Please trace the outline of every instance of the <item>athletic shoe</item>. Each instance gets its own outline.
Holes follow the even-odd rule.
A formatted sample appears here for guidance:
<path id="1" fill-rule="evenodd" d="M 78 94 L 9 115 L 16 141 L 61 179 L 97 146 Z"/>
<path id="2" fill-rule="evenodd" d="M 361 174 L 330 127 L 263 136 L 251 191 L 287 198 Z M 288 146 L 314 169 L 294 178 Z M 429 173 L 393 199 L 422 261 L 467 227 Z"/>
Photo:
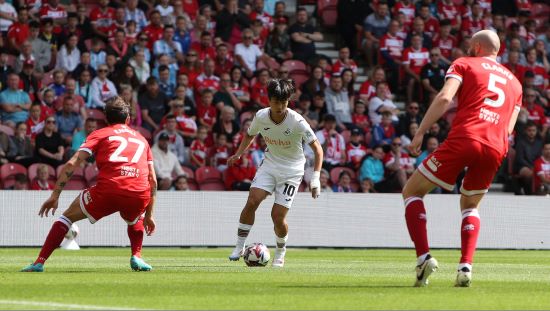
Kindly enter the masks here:
<path id="1" fill-rule="evenodd" d="M 416 287 L 422 287 L 427 286 L 429 282 L 428 279 L 430 275 L 438 269 L 438 263 L 436 259 L 432 257 L 428 254 L 424 262 L 416 267 L 416 281 L 414 285 Z"/>
<path id="2" fill-rule="evenodd" d="M 455 287 L 470 287 L 471 284 L 472 274 L 471 270 L 467 267 L 462 267 L 461 269 L 457 271 L 457 276 L 455 284 Z"/>
<path id="3" fill-rule="evenodd" d="M 152 270 L 152 266 L 151 266 L 148 264 L 142 259 L 138 257 L 134 256 L 132 256 L 130 260 L 130 265 L 133 271 L 148 271 Z"/>
<path id="4" fill-rule="evenodd" d="M 229 256 L 229 260 L 232 261 L 238 261 L 242 256 L 244 252 L 244 246 L 242 247 L 236 246 L 232 252 Z"/>
<path id="5" fill-rule="evenodd" d="M 281 268 L 284 266 L 286 250 L 286 247 L 282 247 L 284 248 L 276 248 L 272 263 L 272 267 Z"/>
<path id="6" fill-rule="evenodd" d="M 41 263 L 37 263 L 35 264 L 33 263 L 24 268 L 19 271 L 22 272 L 43 272 L 44 270 L 44 265 Z"/>

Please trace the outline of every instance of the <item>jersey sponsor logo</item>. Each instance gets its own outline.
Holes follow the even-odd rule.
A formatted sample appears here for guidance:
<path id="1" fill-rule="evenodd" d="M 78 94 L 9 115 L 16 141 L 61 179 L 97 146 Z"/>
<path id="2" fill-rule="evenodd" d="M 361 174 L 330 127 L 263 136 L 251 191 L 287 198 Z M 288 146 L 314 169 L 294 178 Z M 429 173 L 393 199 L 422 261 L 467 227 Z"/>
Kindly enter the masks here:
<path id="1" fill-rule="evenodd" d="M 264 136 L 264 139 L 266 143 L 270 145 L 274 145 L 284 147 L 290 147 L 291 145 L 291 141 L 287 140 L 275 139 L 273 139 L 267 136 Z"/>
<path id="2" fill-rule="evenodd" d="M 136 168 L 128 166 L 122 166 L 120 170 L 121 176 L 135 177 L 139 177 L 140 175 L 140 170 Z"/>
<path id="3" fill-rule="evenodd" d="M 287 136 L 291 135 L 291 131 L 290 128 L 287 128 L 284 132 L 283 134 Z"/>
<path id="4" fill-rule="evenodd" d="M 498 124 L 501 117 L 499 113 L 491 111 L 485 108 L 481 108 L 480 110 L 479 119 L 481 119 L 487 122 L 489 122 L 495 124 L 495 125 Z"/>

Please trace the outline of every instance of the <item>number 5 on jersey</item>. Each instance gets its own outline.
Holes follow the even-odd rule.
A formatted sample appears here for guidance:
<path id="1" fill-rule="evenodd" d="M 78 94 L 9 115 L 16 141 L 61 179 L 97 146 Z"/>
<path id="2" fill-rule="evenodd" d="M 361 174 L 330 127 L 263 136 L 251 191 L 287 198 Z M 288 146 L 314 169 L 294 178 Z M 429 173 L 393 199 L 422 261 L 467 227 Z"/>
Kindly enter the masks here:
<path id="1" fill-rule="evenodd" d="M 484 103 L 485 104 L 495 108 L 501 107 L 504 103 L 506 97 L 503 89 L 498 86 L 497 83 L 505 86 L 507 82 L 507 79 L 492 73 L 489 74 L 488 90 L 494 93 L 498 96 L 496 100 L 493 100 L 489 98 L 485 98 Z"/>
<path id="2" fill-rule="evenodd" d="M 128 163 L 128 157 L 121 156 L 122 152 L 128 147 L 128 143 L 133 143 L 138 145 L 138 146 L 130 162 L 133 163 L 137 163 L 141 157 L 145 148 L 145 144 L 141 140 L 131 137 L 126 140 L 126 138 L 119 136 L 108 136 L 109 141 L 116 141 L 120 142 L 120 144 L 110 157 L 108 161 L 115 162 L 124 162 Z"/>

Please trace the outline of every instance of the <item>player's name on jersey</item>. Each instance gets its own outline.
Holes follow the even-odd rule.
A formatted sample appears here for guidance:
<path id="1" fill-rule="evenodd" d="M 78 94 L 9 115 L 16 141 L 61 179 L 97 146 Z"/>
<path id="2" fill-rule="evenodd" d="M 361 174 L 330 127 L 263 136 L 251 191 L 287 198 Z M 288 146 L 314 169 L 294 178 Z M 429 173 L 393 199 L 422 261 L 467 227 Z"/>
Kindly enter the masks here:
<path id="1" fill-rule="evenodd" d="M 484 69 L 489 70 L 497 71 L 497 72 L 501 73 L 506 76 L 509 80 L 512 80 L 514 76 L 514 75 L 507 70 L 502 67 L 495 64 L 483 63 L 481 65 Z"/>

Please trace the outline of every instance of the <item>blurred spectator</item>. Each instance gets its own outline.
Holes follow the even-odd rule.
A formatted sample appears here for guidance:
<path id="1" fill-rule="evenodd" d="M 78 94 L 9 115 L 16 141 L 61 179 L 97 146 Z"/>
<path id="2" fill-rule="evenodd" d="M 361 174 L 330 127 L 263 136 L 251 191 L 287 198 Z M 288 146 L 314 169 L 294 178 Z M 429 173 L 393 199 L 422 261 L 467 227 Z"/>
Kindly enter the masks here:
<path id="1" fill-rule="evenodd" d="M 176 155 L 168 149 L 170 139 L 168 134 L 164 133 L 160 135 L 159 134 L 157 143 L 155 143 L 152 149 L 153 156 L 156 161 L 154 162 L 155 172 L 157 176 L 158 180 L 158 186 L 159 190 L 167 190 L 171 187 L 173 180 L 172 176 L 176 176 L 185 175 L 185 174 L 180 165 Z"/>
<path id="2" fill-rule="evenodd" d="M 222 44 L 217 45 L 215 59 L 214 57 L 215 67 L 214 74 L 219 77 L 224 73 L 229 73 L 234 65 L 234 61 L 229 54 L 228 47 L 225 43 L 220 43 Z"/>
<path id="3" fill-rule="evenodd" d="M 78 3 L 77 8 L 78 28 L 81 29 L 83 34 L 84 34 L 85 38 L 90 38 L 93 33 L 93 27 L 90 20 L 88 12 L 88 8 L 82 3 Z"/>
<path id="4" fill-rule="evenodd" d="M 399 116 L 399 121 L 398 126 L 396 129 L 398 135 L 402 135 L 406 133 L 409 129 L 412 123 L 420 124 L 422 120 L 422 116 L 420 113 L 420 105 L 416 102 L 411 102 L 406 105 L 405 109 L 405 113 Z"/>
<path id="5" fill-rule="evenodd" d="M 31 45 L 30 41 L 25 41 L 27 42 L 24 42 L 21 48 L 21 52 L 19 55 L 15 60 L 13 71 L 17 73 L 21 72 L 24 66 L 24 64 L 28 64 L 35 63 L 35 58 L 33 54 L 32 47 L 32 43 Z"/>
<path id="6" fill-rule="evenodd" d="M 364 158 L 368 152 L 367 148 L 362 144 L 363 132 L 359 129 L 356 128 L 351 131 L 351 135 L 350 140 L 346 147 L 346 153 L 347 165 L 351 168 L 355 170 L 359 169 Z"/>
<path id="7" fill-rule="evenodd" d="M 547 22 L 544 26 L 545 32 L 540 34 L 537 38 L 539 40 L 543 41 L 545 45 L 545 51 L 548 53 L 550 50 L 550 22 Z M 547 56 L 548 58 L 548 55 Z"/>
<path id="8" fill-rule="evenodd" d="M 538 96 L 535 90 L 531 88 L 526 88 L 524 91 L 523 101 L 524 99 L 523 107 L 527 110 L 529 114 L 528 119 L 529 120 L 536 124 L 540 132 L 540 137 L 545 137 L 548 130 L 547 118 L 545 115 L 543 107 L 536 103 L 537 97 Z"/>
<path id="9" fill-rule="evenodd" d="M 97 120 L 92 118 L 88 118 L 84 123 L 84 129 L 81 130 L 75 133 L 72 139 L 71 146 L 71 150 L 73 154 L 76 152 L 85 141 L 88 136 L 89 135 L 94 131 L 96 130 L 98 126 L 97 124 Z"/>
<path id="10" fill-rule="evenodd" d="M 349 101 L 349 103 L 353 106 L 353 105 L 355 101 L 355 93 L 354 86 L 355 82 L 353 73 L 351 69 L 347 68 L 346 68 L 342 71 L 341 75 L 342 79 L 342 88 L 345 93 L 346 91 Z M 353 107 L 352 108 L 353 111 Z"/>
<path id="11" fill-rule="evenodd" d="M 166 113 L 169 99 L 160 89 L 157 80 L 151 76 L 147 81 L 146 86 L 146 91 L 139 95 L 138 103 L 140 103 L 143 122 L 142 126 L 151 131 L 159 130 L 159 125 L 163 117 Z"/>
<path id="12" fill-rule="evenodd" d="M 7 31 L 8 47 L 20 53 L 22 44 L 29 38 L 30 32 L 28 21 L 29 17 L 27 8 L 23 6 L 19 8 L 16 14 L 17 18 L 15 22 L 9 26 Z M 10 12 L 3 9 L 5 3 L 0 5 L 0 11 L 4 14 L 10 16 Z M 3 19 L 0 18 L 0 31 L 2 31 L 3 25 Z"/>
<path id="13" fill-rule="evenodd" d="M 360 184 L 361 189 L 361 193 L 373 193 L 375 192 L 374 187 L 374 183 L 369 178 L 365 178 Z"/>
<path id="14" fill-rule="evenodd" d="M 439 31 L 440 23 L 438 19 L 434 17 L 430 9 L 430 5 L 421 1 L 417 1 L 417 9 L 418 15 L 424 23 L 424 32 L 430 39 L 434 37 Z M 431 40 L 430 41 L 431 44 Z"/>
<path id="15" fill-rule="evenodd" d="M 141 108 L 137 101 L 132 88 L 130 85 L 122 84 L 120 87 L 120 95 L 122 99 L 127 102 L 130 106 L 130 125 L 135 126 L 141 126 L 142 120 Z"/>
<path id="16" fill-rule="evenodd" d="M 16 147 L 13 142 L 10 138 L 6 133 L 0 131 L 0 164 L 5 164 L 15 157 L 17 151 Z"/>
<path id="17" fill-rule="evenodd" d="M 418 90 L 421 85 L 421 79 L 420 75 L 421 73 L 422 67 L 429 63 L 429 54 L 428 50 L 424 47 L 422 47 L 422 38 L 418 35 L 413 35 L 411 38 L 411 46 L 405 49 L 403 53 L 402 65 L 406 74 L 407 82 L 407 101 L 409 102 L 413 100 L 414 90 L 416 89 Z"/>
<path id="18" fill-rule="evenodd" d="M 439 48 L 436 47 L 431 49 L 429 56 L 429 63 L 424 65 L 421 70 L 420 75 L 421 80 L 423 88 L 427 93 L 427 101 L 429 105 L 433 100 L 437 94 L 442 88 L 444 84 L 445 80 L 445 75 L 448 67 L 442 64 L 441 59 L 441 53 Z"/>
<path id="19" fill-rule="evenodd" d="M 187 75 L 189 80 L 191 81 L 195 81 L 198 76 L 202 73 L 202 65 L 200 61 L 198 60 L 198 56 L 197 52 L 193 49 L 191 49 L 185 57 L 185 61 L 179 69 L 179 74 L 183 73 Z"/>
<path id="20" fill-rule="evenodd" d="M 6 33 L 7 33 L 9 28 L 13 23 L 17 21 L 17 12 L 12 4 L 4 0 L 0 0 L 0 12 L 3 12 L 0 16 L 0 31 L 3 37 Z"/>
<path id="21" fill-rule="evenodd" d="M 414 122 L 409 125 L 409 127 L 406 132 L 403 133 L 400 137 L 402 141 L 402 146 L 406 151 L 407 149 L 407 148 L 411 143 L 418 130 L 419 126 L 419 124 Z"/>
<path id="22" fill-rule="evenodd" d="M 91 102 L 91 106 L 87 108 L 104 108 L 106 100 L 114 96 L 118 95 L 117 89 L 112 81 L 107 78 L 109 70 L 107 65 L 99 65 L 97 72 L 97 76 L 92 80 L 90 90 Z"/>
<path id="23" fill-rule="evenodd" d="M 42 114 L 42 109 L 40 103 L 35 103 L 31 105 L 29 116 L 25 123 L 27 126 L 28 131 L 26 134 L 34 140 L 37 134 L 39 134 L 43 129 L 45 124 L 45 120 L 46 116 Z"/>
<path id="24" fill-rule="evenodd" d="M 392 116 L 390 112 L 386 111 L 382 113 L 381 122 L 377 125 L 373 126 L 372 131 L 372 137 L 371 144 L 372 146 L 381 145 L 385 145 L 390 144 L 392 140 L 396 137 L 396 131 L 392 123 Z"/>
<path id="25" fill-rule="evenodd" d="M 8 76 L 7 86 L 9 87 L 0 93 L 0 106 L 2 109 L 2 122 L 14 128 L 16 123 L 25 121 L 28 117 L 28 110 L 30 109 L 31 103 L 30 99 L 27 93 L 19 89 L 20 78 L 17 74 L 13 73 Z"/>
<path id="26" fill-rule="evenodd" d="M 224 172 L 227 168 L 227 160 L 230 155 L 230 151 L 228 145 L 229 143 L 227 135 L 221 134 L 216 135 L 215 142 L 214 146 L 210 150 L 209 155 L 210 162 L 210 166 L 216 167 L 220 172 Z"/>
<path id="27" fill-rule="evenodd" d="M 123 29 L 119 29 L 114 32 L 113 40 L 111 40 L 107 48 L 107 55 L 115 55 L 116 61 L 122 63 L 126 63 L 130 55 L 131 50 L 129 45 L 126 39 L 126 34 Z"/>
<path id="28" fill-rule="evenodd" d="M 114 30 L 113 27 L 114 26 L 115 10 L 111 7 L 109 7 L 109 0 L 98 0 L 98 4 L 99 6 L 91 10 L 90 15 L 90 19 L 95 35 L 105 40 L 109 38 Z"/>
<path id="29" fill-rule="evenodd" d="M 14 157 L 12 161 L 23 165 L 27 167 L 32 163 L 34 159 L 33 154 L 33 148 L 30 137 L 27 134 L 27 124 L 21 122 L 16 125 L 16 129 L 13 137 L 11 137 L 16 150 Z"/>
<path id="30" fill-rule="evenodd" d="M 121 85 L 126 85 L 130 86 L 135 90 L 139 89 L 141 84 L 133 67 L 129 64 L 125 64 L 117 71 L 113 83 L 118 87 L 117 92 L 120 93 Z"/>
<path id="31" fill-rule="evenodd" d="M 30 60 L 26 60 L 23 65 L 23 70 L 19 73 L 20 81 L 20 88 L 28 94 L 32 102 L 38 99 L 38 94 L 41 84 L 41 80 L 37 79 L 34 73 L 34 61 Z"/>
<path id="32" fill-rule="evenodd" d="M 253 179 L 256 173 L 256 169 L 252 163 L 252 161 L 249 155 L 244 155 L 235 165 L 228 167 L 225 173 L 225 186 L 227 190 L 245 191 L 249 190 Z"/>
<path id="33" fill-rule="evenodd" d="M 257 80 L 255 84 L 251 86 L 251 96 L 250 94 L 251 102 L 252 106 L 248 106 L 253 110 L 269 107 L 269 100 L 267 92 L 267 84 L 270 78 L 270 74 L 268 70 L 264 68 L 259 70 L 257 74 Z"/>
<path id="34" fill-rule="evenodd" d="M 339 30 L 339 35 L 341 36 L 344 45 L 349 47 L 351 52 L 352 58 L 356 56 L 357 52 L 357 33 L 363 31 L 363 22 L 368 13 L 372 12 L 370 5 L 370 1 L 364 0 L 357 1 L 338 1 L 337 8 L 338 16 L 337 23 Z"/>
<path id="35" fill-rule="evenodd" d="M 184 104 L 182 112 L 187 116 L 192 118 L 195 119 L 196 113 L 196 109 L 192 93 L 188 96 L 187 88 L 185 85 L 181 84 L 178 83 L 178 85 L 175 91 L 175 95 L 174 100 L 177 100 Z"/>
<path id="36" fill-rule="evenodd" d="M 86 69 L 81 72 L 76 85 L 75 93 L 83 98 L 86 107 L 92 107 L 91 81 L 92 77 L 92 72 Z M 89 68 L 92 69 L 94 68 Z"/>
<path id="37" fill-rule="evenodd" d="M 336 117 L 331 114 L 326 114 L 324 117 L 324 128 L 316 132 L 316 135 L 323 148 L 324 153 L 323 164 L 323 168 L 324 168 L 330 171 L 333 167 L 342 166 L 346 164 L 346 147 L 344 137 L 336 131 Z"/>
<path id="38" fill-rule="evenodd" d="M 393 190 L 401 190 L 406 183 L 408 177 L 413 173 L 415 164 L 414 159 L 410 158 L 408 154 L 402 151 L 402 147 L 401 138 L 395 136 L 391 143 L 391 148 L 389 152 L 385 156 L 383 161 L 386 171 L 386 176 L 389 176 L 389 178 L 396 178 L 398 182 L 399 187 Z"/>
<path id="39" fill-rule="evenodd" d="M 239 133 L 239 124 L 236 119 L 235 109 L 229 106 L 226 106 L 222 108 L 220 117 L 218 121 L 214 124 L 213 129 L 214 136 L 223 135 L 227 136 L 228 143 L 229 142 L 233 141 L 234 136 Z"/>
<path id="40" fill-rule="evenodd" d="M 140 84 L 145 84 L 150 75 L 151 70 L 150 69 L 149 63 L 146 61 L 145 56 L 143 50 L 140 50 L 135 52 L 134 56 L 130 59 L 129 63 L 133 68 L 135 72 L 136 77 Z"/>
<path id="41" fill-rule="evenodd" d="M 229 73 L 222 73 L 220 77 L 220 86 L 218 91 L 214 94 L 214 102 L 217 109 L 221 111 L 225 107 L 231 107 L 238 111 L 242 110 L 242 104 L 240 100 L 236 95 L 241 95 L 242 99 L 249 100 L 248 94 L 240 94 L 237 92 L 233 92 L 231 85 L 231 78 Z"/>
<path id="42" fill-rule="evenodd" d="M 37 162 L 49 164 L 55 168 L 63 163 L 64 148 L 63 145 L 64 145 L 63 140 L 59 133 L 55 132 L 55 124 L 56 122 L 54 116 L 50 116 L 46 118 L 45 125 L 43 131 L 36 136 L 35 151 L 36 158 Z"/>
<path id="43" fill-rule="evenodd" d="M 408 33 L 406 38 L 404 42 L 404 47 L 410 47 L 412 44 L 412 39 L 414 36 L 418 36 L 421 38 L 421 42 L 420 46 L 428 50 L 432 48 L 432 36 L 425 31 L 425 25 L 424 20 L 420 17 L 415 17 L 412 30 Z"/>
<path id="44" fill-rule="evenodd" d="M 67 78 L 65 84 L 65 93 L 57 98 L 54 104 L 55 111 L 59 111 L 63 109 L 64 101 L 65 98 L 69 97 L 73 99 L 73 104 L 72 111 L 75 113 L 80 114 L 83 120 L 86 119 L 87 115 L 86 108 L 84 100 L 80 95 L 76 94 L 76 81 L 72 78 Z"/>
<path id="45" fill-rule="evenodd" d="M 550 143 L 545 143 L 543 147 L 542 154 L 539 158 L 535 160 L 534 165 L 533 171 L 534 181 L 533 186 L 535 194 L 542 195 L 546 195 L 550 194 Z"/>
<path id="46" fill-rule="evenodd" d="M 189 32 L 186 18 L 183 16 L 178 16 L 176 20 L 176 23 L 174 36 L 173 40 L 179 44 L 181 48 L 181 53 L 186 54 L 189 50 L 191 46 L 191 37 Z"/>
<path id="47" fill-rule="evenodd" d="M 505 51 L 501 58 L 502 63 L 506 63 L 510 62 L 510 55 L 515 52 L 519 54 L 519 58 L 515 61 L 520 63 L 521 65 L 525 65 L 526 63 L 526 55 L 522 52 L 523 50 L 520 38 L 512 38 L 509 43 L 506 47 Z"/>
<path id="48" fill-rule="evenodd" d="M 23 46 L 21 52 L 26 55 L 29 48 L 26 42 L 30 43 L 30 49 L 29 54 L 32 53 L 32 58 L 35 62 L 35 67 L 38 72 L 43 72 L 49 70 L 49 65 L 52 59 L 52 51 L 50 45 L 39 37 L 40 33 L 40 25 L 37 21 L 33 21 L 29 23 L 30 31 L 29 40 L 23 43 Z"/>
<path id="49" fill-rule="evenodd" d="M 351 188 L 351 177 L 350 173 L 344 170 L 340 172 L 338 179 L 338 184 L 334 185 L 333 187 L 333 191 L 336 192 L 354 192 Z"/>
<path id="50" fill-rule="evenodd" d="M 390 19 L 388 5 L 385 1 L 380 1 L 376 7 L 374 12 L 367 16 L 365 20 L 363 25 L 365 32 L 365 52 L 367 60 L 367 64 L 371 66 L 375 63 L 373 58 L 376 52 L 380 46 L 380 39 L 385 35 L 388 30 L 391 18 Z"/>
<path id="51" fill-rule="evenodd" d="M 215 64 L 213 59 L 206 59 L 204 62 L 203 73 L 199 75 L 196 79 L 194 87 L 195 93 L 197 94 L 196 99 L 200 96 L 204 90 L 209 90 L 214 93 L 218 91 L 220 87 L 220 81 L 219 77 L 215 76 L 214 73 L 215 68 Z"/>
<path id="52" fill-rule="evenodd" d="M 534 44 L 537 54 L 537 61 L 539 64 L 543 64 L 544 68 L 548 71 L 550 71 L 550 64 L 549 57 L 550 57 L 547 52 L 545 45 L 545 42 L 542 40 L 536 40 Z"/>
<path id="53" fill-rule="evenodd" d="M 215 32 L 224 42 L 228 42 L 233 45 L 237 44 L 241 38 L 241 31 L 246 28 L 250 27 L 250 20 L 246 14 L 239 10 L 237 0 L 227 0 L 225 5 L 223 9 L 216 16 L 216 28 Z"/>
<path id="54" fill-rule="evenodd" d="M 154 42 L 161 39 L 163 35 L 162 19 L 159 11 L 153 10 L 149 15 L 149 19 L 150 23 L 141 30 L 148 38 L 147 47 L 152 50 Z"/>
<path id="55" fill-rule="evenodd" d="M 142 52 L 145 62 L 149 64 L 151 61 L 151 52 L 147 45 L 149 41 L 149 39 L 145 33 L 141 33 L 137 38 L 137 42 L 133 45 L 132 50 L 132 52 L 135 59 L 137 57 L 135 56 L 138 52 Z"/>
<path id="56" fill-rule="evenodd" d="M 368 115 L 366 113 L 366 106 L 364 101 L 360 99 L 358 100 L 357 100 L 354 106 L 354 112 L 352 116 L 352 121 L 357 127 L 365 132 L 370 132 L 371 127 Z"/>
<path id="57" fill-rule="evenodd" d="M 324 70 L 319 66 L 312 66 L 311 73 L 308 79 L 302 86 L 302 94 L 308 97 L 311 101 L 317 92 L 324 92 L 327 86 L 324 75 Z"/>
<path id="58" fill-rule="evenodd" d="M 174 7 L 170 4 L 170 0 L 161 0 L 156 3 L 158 3 L 155 7 L 156 10 L 160 12 L 162 22 L 164 25 L 173 24 L 174 22 Z"/>
<path id="59" fill-rule="evenodd" d="M 49 170 L 47 165 L 43 164 L 42 164 L 37 167 L 37 174 L 35 178 L 31 183 L 30 190 L 52 190 L 54 189 L 54 185 L 49 179 Z"/>
<path id="60" fill-rule="evenodd" d="M 26 175 L 22 173 L 17 173 L 14 177 L 14 185 L 9 189 L 12 190 L 28 190 L 28 180 Z"/>
<path id="61" fill-rule="evenodd" d="M 384 179 L 384 166 L 382 160 L 384 157 L 384 152 L 382 146 L 375 146 L 371 155 L 365 158 L 361 165 L 359 174 L 359 178 L 360 182 L 366 179 L 370 179 L 376 185 L 381 185 Z M 382 189 L 377 190 L 382 192 Z"/>
<path id="62" fill-rule="evenodd" d="M 519 51 L 511 51 L 507 53 L 509 54 L 504 54 L 503 57 L 503 62 L 504 60 L 504 56 L 507 56 L 507 62 L 502 64 L 504 66 L 512 72 L 520 82 L 523 82 L 524 75 L 526 70 L 525 66 L 521 65 L 520 62 L 520 56 L 524 56 L 524 54 Z"/>
<path id="63" fill-rule="evenodd" d="M 308 23 L 308 14 L 306 8 L 298 8 L 296 12 L 296 23 L 290 26 L 288 30 L 291 38 L 291 49 L 293 54 L 293 58 L 301 61 L 307 63 L 316 57 L 316 50 L 314 42 L 322 41 L 324 37 L 320 32 L 315 29 L 315 27 Z"/>
<path id="64" fill-rule="evenodd" d="M 291 45 L 290 36 L 287 31 L 287 20 L 283 17 L 275 19 L 275 28 L 271 32 L 267 38 L 265 44 L 265 53 L 279 62 L 282 62 L 289 59 L 292 59 L 293 55 L 291 49 Z"/>
<path id="65" fill-rule="evenodd" d="M 487 24 L 483 18 L 483 10 L 479 2 L 474 2 L 471 6 L 471 15 L 466 18 L 462 21 L 461 30 L 462 36 L 471 36 L 475 33 L 479 31 L 487 28 Z"/>
<path id="66" fill-rule="evenodd" d="M 162 39 L 158 40 L 154 43 L 153 53 L 157 57 L 162 54 L 167 54 L 170 58 L 170 63 L 176 62 L 176 60 L 183 60 L 182 48 L 178 41 L 174 40 L 175 29 L 172 25 L 168 25 L 164 27 Z"/>
<path id="67" fill-rule="evenodd" d="M 80 52 L 77 46 L 78 42 L 78 36 L 75 34 L 69 36 L 67 42 L 60 49 L 57 55 L 56 69 L 61 69 L 68 72 L 71 72 L 75 70 L 80 61 Z"/>
<path id="68" fill-rule="evenodd" d="M 197 106 L 197 114 L 198 124 L 207 127 L 210 133 L 217 119 L 218 112 L 216 108 L 213 104 L 213 92 L 209 89 L 203 90 L 199 104 Z"/>
<path id="69" fill-rule="evenodd" d="M 175 116 L 170 114 L 165 117 L 164 129 L 157 134 L 155 138 L 155 143 L 157 143 L 162 135 L 168 137 L 168 147 L 171 152 L 175 154 L 180 164 L 186 163 L 185 154 L 185 150 L 184 141 L 182 137 L 178 134 L 177 130 L 178 124 Z"/>
<path id="70" fill-rule="evenodd" d="M 342 130 L 346 128 L 351 129 L 353 126 L 351 114 L 352 109 L 353 105 L 349 100 L 348 93 L 342 89 L 342 77 L 334 73 L 331 77 L 329 86 L 325 90 L 325 97 L 327 112 L 335 116 L 337 124 Z"/>
<path id="71" fill-rule="evenodd" d="M 72 139 L 74 134 L 82 129 L 83 126 L 81 116 L 73 111 L 74 101 L 72 97 L 66 96 L 68 97 L 64 97 L 62 110 L 56 113 L 56 124 L 58 133 L 60 134 L 64 141 L 65 145 L 71 145 Z"/>
<path id="72" fill-rule="evenodd" d="M 350 69 L 353 73 L 354 78 L 356 77 L 357 73 L 358 67 L 354 60 L 350 58 L 350 49 L 347 47 L 342 47 L 339 51 L 339 55 L 337 60 L 333 63 L 332 70 L 333 74 L 336 73 L 342 75 L 344 69 Z"/>
<path id="73" fill-rule="evenodd" d="M 384 82 L 381 82 L 376 85 L 376 96 L 371 99 L 369 103 L 369 117 L 372 125 L 375 126 L 381 123 L 382 117 L 382 113 L 387 112 L 395 114 L 399 111 L 391 99 L 388 98 L 388 84 Z"/>
<path id="74" fill-rule="evenodd" d="M 439 33 L 434 36 L 432 40 L 432 46 L 440 48 L 441 56 L 441 60 L 448 65 L 451 65 L 452 55 L 453 50 L 458 46 L 457 39 L 451 35 L 451 31 L 452 27 L 451 25 L 451 21 L 447 19 L 443 19 L 440 23 L 440 28 Z"/>
<path id="75" fill-rule="evenodd" d="M 379 66 L 375 66 L 371 71 L 368 78 L 361 86 L 359 92 L 360 97 L 365 103 L 369 103 L 372 98 L 376 95 L 376 85 L 380 82 L 385 82 L 386 80 L 385 76 L 385 72 L 383 68 Z M 388 92 L 387 97 L 391 98 L 391 93 L 388 87 L 387 92 Z"/>
<path id="76" fill-rule="evenodd" d="M 65 83 L 65 74 L 63 70 L 59 69 L 55 70 L 52 75 L 53 77 L 53 82 L 47 86 L 51 89 L 54 91 L 55 95 L 56 98 L 62 95 L 66 92 Z"/>
<path id="77" fill-rule="evenodd" d="M 532 71 L 535 76 L 534 83 L 534 87 L 542 91 L 546 89 L 549 84 L 548 75 L 543 65 L 537 62 L 537 53 L 536 48 L 532 47 L 527 49 L 525 53 L 526 57 L 526 70 Z"/>
<path id="78" fill-rule="evenodd" d="M 125 18 L 127 22 L 130 21 L 134 21 L 136 22 L 137 30 L 139 33 L 147 24 L 147 19 L 143 11 L 139 8 L 138 7 L 138 0 L 127 0 L 126 2 L 125 13 Z"/>
<path id="79" fill-rule="evenodd" d="M 185 175 L 180 175 L 175 178 L 172 188 L 170 188 L 170 190 L 179 191 L 189 191 L 188 179 L 187 178 Z"/>
<path id="80" fill-rule="evenodd" d="M 158 82 L 160 90 L 165 94 L 167 98 L 172 98 L 175 94 L 175 86 L 176 88 L 175 82 L 172 82 L 170 78 L 170 71 L 167 65 L 160 65 L 158 69 L 159 75 Z"/>
<path id="81" fill-rule="evenodd" d="M 190 159 L 191 165 L 195 168 L 203 167 L 207 165 L 207 154 L 208 148 L 206 144 L 206 140 L 208 136 L 208 129 L 201 125 L 198 129 L 196 139 L 192 143 L 190 149 Z"/>
<path id="82" fill-rule="evenodd" d="M 425 159 L 439 147 L 439 142 L 436 137 L 428 137 L 427 139 L 426 148 L 416 159 L 416 161 L 415 166 L 418 167 L 424 160 Z"/>
<path id="83" fill-rule="evenodd" d="M 518 137 L 515 146 L 516 154 L 514 168 L 515 173 L 519 175 L 520 181 L 520 185 L 524 190 L 524 194 L 532 194 L 532 189 L 533 168 L 534 162 L 541 153 L 543 148 L 543 140 L 539 137 L 536 124 L 529 121 L 525 127 L 525 132 L 523 136 Z"/>
<path id="84" fill-rule="evenodd" d="M 203 44 L 207 41 L 209 42 L 208 46 L 211 47 L 212 45 L 212 32 L 208 30 L 208 21 L 205 16 L 198 15 L 195 21 L 193 29 L 190 34 L 191 38 L 192 45 Z M 200 57 L 202 57 L 201 61 L 205 59 L 206 54 L 200 53 Z"/>
<path id="85" fill-rule="evenodd" d="M 9 64 L 8 63 L 8 55 L 4 50 L 0 51 L 0 91 L 3 90 L 7 87 L 6 83 L 7 83 L 8 76 L 9 74 L 14 72 L 14 71 L 13 67 Z"/>
<path id="86" fill-rule="evenodd" d="M 84 70 L 88 70 L 91 74 L 91 78 L 95 77 L 96 73 L 95 69 L 91 66 L 91 58 L 90 53 L 89 51 L 85 51 L 80 54 L 80 61 L 76 67 L 72 72 L 71 76 L 75 79 L 79 79 L 81 74 Z"/>
<path id="87" fill-rule="evenodd" d="M 399 72 L 399 68 L 402 63 L 402 53 L 404 44 L 402 39 L 398 36 L 398 32 L 400 25 L 397 20 L 392 20 L 389 25 L 388 32 L 380 39 L 379 46 L 380 56 L 379 63 L 387 70 L 389 83 L 392 89 L 398 89 Z"/>
<path id="88" fill-rule="evenodd" d="M 251 78 L 256 70 L 256 64 L 258 60 L 262 60 L 266 58 L 263 53 L 257 45 L 252 43 L 253 35 L 252 30 L 248 29 L 244 29 L 242 33 L 242 39 L 243 43 L 238 43 L 235 47 L 235 58 L 237 62 L 244 70 L 248 78 Z"/>
<path id="89" fill-rule="evenodd" d="M 330 186 L 330 176 L 329 172 L 325 169 L 321 169 L 320 176 L 321 192 L 329 193 L 333 192 L 333 190 Z"/>
<path id="90" fill-rule="evenodd" d="M 454 4 L 453 0 L 442 0 L 438 4 L 438 16 L 440 20 L 448 19 L 453 30 L 457 31 L 460 29 L 461 21 L 461 15 L 458 7 Z"/>
<path id="91" fill-rule="evenodd" d="M 90 65 L 97 71 L 99 66 L 102 65 L 106 64 L 106 59 L 107 55 L 105 51 L 103 49 L 103 42 L 99 39 L 95 37 L 94 37 L 91 42 L 92 45 L 90 53 Z"/>
<path id="92" fill-rule="evenodd" d="M 45 18 L 41 20 L 41 31 L 38 38 L 46 42 L 51 50 L 52 56 L 49 64 L 48 65 L 48 69 L 54 67 L 56 59 L 56 55 L 60 47 L 59 42 L 59 37 L 54 32 L 54 24 L 52 18 Z"/>

